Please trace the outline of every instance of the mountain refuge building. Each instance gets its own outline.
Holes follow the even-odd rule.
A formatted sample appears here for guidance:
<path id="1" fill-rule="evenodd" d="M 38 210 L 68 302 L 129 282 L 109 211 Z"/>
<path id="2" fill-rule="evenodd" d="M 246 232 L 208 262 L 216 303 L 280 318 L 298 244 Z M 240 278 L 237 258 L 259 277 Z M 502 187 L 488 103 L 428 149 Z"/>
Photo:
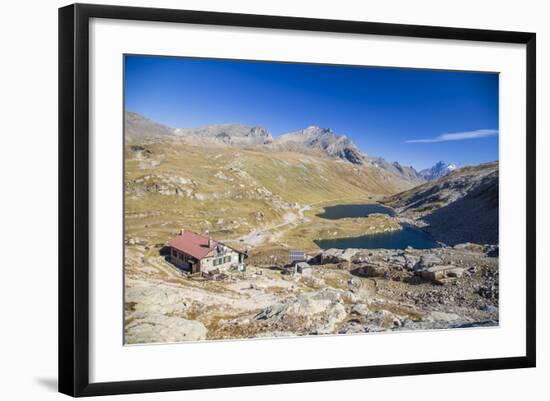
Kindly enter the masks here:
<path id="1" fill-rule="evenodd" d="M 214 240 L 209 237 L 201 235 L 192 231 L 182 230 L 180 234 L 166 244 L 169 249 L 169 257 L 171 262 L 179 268 L 191 272 L 189 273 L 208 272 L 217 269 L 221 271 L 226 270 L 231 267 L 238 267 L 243 264 L 247 254 L 234 249 L 220 242 Z"/>

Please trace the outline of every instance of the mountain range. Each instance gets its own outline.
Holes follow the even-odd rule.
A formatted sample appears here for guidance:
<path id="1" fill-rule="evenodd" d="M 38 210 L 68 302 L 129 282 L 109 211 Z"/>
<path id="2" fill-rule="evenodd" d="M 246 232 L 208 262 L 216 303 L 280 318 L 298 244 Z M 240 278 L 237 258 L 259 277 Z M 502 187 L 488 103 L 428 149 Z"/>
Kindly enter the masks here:
<path id="1" fill-rule="evenodd" d="M 415 185 L 440 178 L 455 170 L 457 166 L 440 161 L 434 167 L 417 172 L 412 166 L 404 166 L 397 162 L 389 162 L 381 157 L 369 156 L 362 151 L 346 136 L 337 134 L 329 128 L 310 126 L 301 130 L 286 133 L 275 138 L 263 127 L 238 124 L 217 124 L 194 128 L 172 128 L 158 123 L 137 113 L 131 112 L 125 112 L 125 136 L 127 141 L 151 137 L 174 136 L 200 141 L 239 146 L 265 146 L 277 151 L 310 152 L 315 152 L 356 165 L 365 165 L 375 167 L 395 175 L 401 179 Z"/>

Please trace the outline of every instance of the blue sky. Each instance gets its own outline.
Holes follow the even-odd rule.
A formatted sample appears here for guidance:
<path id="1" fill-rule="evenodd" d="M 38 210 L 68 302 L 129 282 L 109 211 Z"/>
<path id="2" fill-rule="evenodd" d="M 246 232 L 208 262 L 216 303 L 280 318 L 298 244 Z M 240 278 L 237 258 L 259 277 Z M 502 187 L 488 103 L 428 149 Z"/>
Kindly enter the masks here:
<path id="1" fill-rule="evenodd" d="M 367 155 L 378 156 L 420 169 L 428 167 L 440 160 L 465 165 L 498 160 L 498 74 L 483 73 L 286 63 L 133 56 L 125 56 L 125 108 L 172 127 L 192 127 L 223 123 L 238 123 L 261 126 L 269 130 L 273 136 L 315 125 L 332 129 L 335 133 L 348 135 Z"/>

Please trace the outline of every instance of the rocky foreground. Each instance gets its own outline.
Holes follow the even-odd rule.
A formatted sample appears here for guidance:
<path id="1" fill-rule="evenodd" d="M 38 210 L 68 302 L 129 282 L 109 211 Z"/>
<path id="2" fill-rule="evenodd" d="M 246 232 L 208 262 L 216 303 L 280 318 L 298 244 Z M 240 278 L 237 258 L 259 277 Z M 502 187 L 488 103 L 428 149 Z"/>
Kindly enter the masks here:
<path id="1" fill-rule="evenodd" d="M 127 261 L 125 283 L 125 339 L 127 344 L 306 335 L 368 333 L 395 330 L 443 329 L 498 325 L 498 247 L 461 244 L 456 246 L 429 250 L 329 250 L 311 258 L 312 274 L 306 276 L 288 274 L 284 268 L 277 266 L 248 266 L 246 273 L 232 272 L 219 281 L 188 278 L 159 256 L 158 250 L 136 245 L 126 246 Z"/>

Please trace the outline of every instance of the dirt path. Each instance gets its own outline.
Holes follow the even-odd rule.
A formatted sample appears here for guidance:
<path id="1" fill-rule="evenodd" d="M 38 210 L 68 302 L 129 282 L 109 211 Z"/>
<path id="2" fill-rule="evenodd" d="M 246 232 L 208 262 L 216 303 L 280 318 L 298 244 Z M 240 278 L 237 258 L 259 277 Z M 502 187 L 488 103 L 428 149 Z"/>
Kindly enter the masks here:
<path id="1" fill-rule="evenodd" d="M 267 239 L 269 232 L 290 225 L 296 224 L 300 220 L 304 219 L 304 212 L 310 209 L 311 205 L 306 205 L 298 210 L 298 214 L 290 212 L 285 215 L 282 223 L 272 225 L 259 229 L 254 230 L 247 234 L 235 240 L 241 242 L 254 247 L 259 245 Z"/>
<path id="2" fill-rule="evenodd" d="M 273 238 L 273 236 L 270 237 L 270 232 L 277 229 L 287 226 L 294 225 L 305 219 L 304 213 L 312 208 L 312 206 L 320 204 L 331 203 L 343 200 L 344 199 L 334 199 L 332 200 L 327 200 L 316 202 L 311 204 L 305 205 L 299 209 L 297 214 L 290 212 L 285 215 L 283 223 L 274 224 L 269 226 L 254 230 L 247 234 L 236 239 L 224 241 L 225 243 L 238 242 L 254 247 L 260 245 L 269 238 Z M 284 233 L 280 232 L 276 234 L 276 238 L 280 236 Z"/>

